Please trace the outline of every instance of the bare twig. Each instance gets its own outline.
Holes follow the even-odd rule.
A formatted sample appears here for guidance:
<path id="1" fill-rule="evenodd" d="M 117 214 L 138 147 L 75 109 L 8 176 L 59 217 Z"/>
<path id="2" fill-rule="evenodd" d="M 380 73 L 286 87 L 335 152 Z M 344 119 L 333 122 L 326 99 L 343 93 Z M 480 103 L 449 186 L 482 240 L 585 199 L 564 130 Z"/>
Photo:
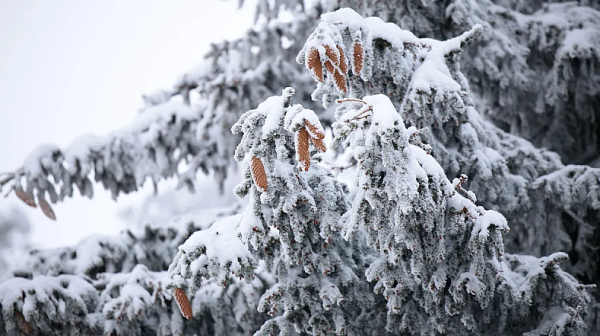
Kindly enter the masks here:
<path id="1" fill-rule="evenodd" d="M 370 116 L 372 114 L 367 114 L 365 113 L 372 112 L 373 112 L 372 106 L 370 105 L 366 105 L 360 110 L 359 110 L 357 115 L 356 115 L 352 118 L 347 120 L 346 122 L 348 122 L 352 120 L 358 120 L 366 118 Z"/>
<path id="2" fill-rule="evenodd" d="M 413 141 L 415 145 L 420 147 L 421 148 L 429 155 L 431 154 L 432 148 L 429 144 L 426 144 L 422 142 L 419 136 L 423 133 L 428 132 L 430 128 L 427 127 L 420 129 L 411 134 L 409 141 Z"/>
<path id="3" fill-rule="evenodd" d="M 15 175 L 13 172 L 9 172 L 5 173 L 1 173 L 0 176 L 0 189 L 6 184 L 14 179 Z"/>
<path id="4" fill-rule="evenodd" d="M 411 134 L 411 138 L 414 137 L 419 136 L 424 133 L 427 132 L 429 132 L 429 128 L 428 127 L 424 127 L 424 128 L 416 130 L 415 132 Z"/>
<path id="5" fill-rule="evenodd" d="M 345 98 L 341 99 L 337 99 L 336 102 L 338 104 L 345 102 L 356 102 L 361 103 L 365 105 L 369 105 L 363 100 L 362 100 L 354 98 Z"/>
<path id="6" fill-rule="evenodd" d="M 352 167 L 356 166 L 356 163 L 347 165 L 348 166 L 338 166 L 331 164 L 325 163 L 323 162 L 322 164 L 329 166 L 330 169 L 333 170 L 337 170 L 341 172 Z"/>
<path id="7" fill-rule="evenodd" d="M 564 213 L 565 212 L 575 221 L 582 227 L 589 229 L 594 229 L 594 226 L 591 225 L 586 222 L 570 210 L 568 209 L 563 209 Z"/>
<path id="8" fill-rule="evenodd" d="M 468 181 L 468 176 L 464 174 L 460 174 L 462 175 L 458 178 L 459 182 L 455 185 L 455 190 L 459 192 L 465 197 L 467 198 L 474 203 L 476 203 L 476 200 L 472 197 L 471 193 L 462 187 L 462 184 Z"/>

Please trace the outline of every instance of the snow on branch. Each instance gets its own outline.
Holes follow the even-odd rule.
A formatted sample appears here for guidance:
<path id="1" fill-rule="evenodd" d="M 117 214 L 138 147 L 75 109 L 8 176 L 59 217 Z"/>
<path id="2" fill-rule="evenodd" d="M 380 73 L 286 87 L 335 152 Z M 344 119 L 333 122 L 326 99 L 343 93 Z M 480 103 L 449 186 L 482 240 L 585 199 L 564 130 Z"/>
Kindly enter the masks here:
<path id="1" fill-rule="evenodd" d="M 418 38 L 410 32 L 403 30 L 393 23 L 387 23 L 376 17 L 363 18 L 348 7 L 335 12 L 324 14 L 321 23 L 309 37 L 297 58 L 298 63 L 305 64 L 315 80 L 319 82 L 312 99 L 322 98 L 324 105 L 328 107 L 334 94 L 333 87 L 337 90 L 338 96 L 344 96 L 352 91 L 365 92 L 361 89 L 358 77 L 365 82 L 377 82 L 380 78 L 376 66 L 389 71 L 394 86 L 398 86 L 395 92 L 400 97 L 407 91 L 410 102 L 422 101 L 417 95 L 429 94 L 428 100 L 439 101 L 447 97 L 453 98 L 455 107 L 464 106 L 462 99 L 463 84 L 456 80 L 447 65 L 446 58 L 451 58 L 462 51 L 463 46 L 481 33 L 482 25 L 476 25 L 470 30 L 455 38 L 445 41 L 441 41 L 425 38 Z M 391 82 L 387 78 L 383 84 Z M 353 64 L 348 68 L 346 64 Z"/>
<path id="2" fill-rule="evenodd" d="M 124 335 L 130 333 L 138 328 L 140 317 L 151 315 L 153 311 L 162 318 L 167 313 L 172 297 L 164 287 L 167 279 L 166 272 L 150 272 L 146 266 L 138 265 L 129 273 L 106 273 L 101 275 L 96 283 L 97 287 L 103 288 L 99 298 L 99 307 L 102 307 L 102 313 L 105 319 L 104 332 L 109 334 L 114 332 L 119 335 Z M 163 334 L 168 334 L 171 330 L 164 330 Z"/>
<path id="3" fill-rule="evenodd" d="M 200 118 L 199 113 L 185 104 L 174 102 L 168 102 L 147 109 L 134 119 L 130 125 L 105 136 L 86 135 L 76 139 L 67 149 L 60 149 L 53 145 L 42 145 L 29 154 L 20 168 L 0 179 L 0 188 L 14 189 L 18 196 L 33 206 L 36 202 L 43 208 L 49 208 L 47 200 L 55 203 L 73 195 L 74 188 L 78 189 L 80 194 L 91 198 L 93 194 L 92 175 L 96 182 L 100 182 L 106 189 L 110 190 L 114 199 L 121 193 L 135 192 L 149 177 L 155 184 L 161 180 L 178 175 L 178 165 L 183 161 L 198 154 L 200 150 L 195 135 L 196 124 Z"/>
<path id="4" fill-rule="evenodd" d="M 77 140 L 69 148 L 60 149 L 53 145 L 44 145 L 33 151 L 23 166 L 12 172 L 0 174 L 0 191 L 15 190 L 18 197 L 30 204 L 49 203 L 44 208 L 51 209 L 50 204 L 72 196 L 76 187 L 82 195 L 89 197 L 93 195 L 92 181 L 100 182 L 115 198 L 122 193 L 134 192 L 149 178 L 155 183 L 165 178 L 177 177 L 180 185 L 193 189 L 197 170 L 207 174 L 212 172 L 221 184 L 225 178 L 228 169 L 235 165 L 232 155 L 239 140 L 237 136 L 231 136 L 230 129 L 243 111 L 247 111 L 268 96 L 276 93 L 291 83 L 309 83 L 310 78 L 293 60 L 298 49 L 295 45 L 291 48 L 282 46 L 281 39 L 296 40 L 295 25 L 310 23 L 312 19 L 305 15 L 299 15 L 294 22 L 275 22 L 258 33 L 252 30 L 237 40 L 214 44 L 202 63 L 179 78 L 172 88 L 144 96 L 146 108 L 131 126 L 103 137 L 86 135 Z M 255 47 L 263 44 L 269 51 L 256 53 Z M 182 162 L 189 164 L 186 171 L 178 171 Z M 45 211 L 50 218 L 51 211 Z"/>
<path id="5" fill-rule="evenodd" d="M 322 52 L 325 46 L 334 51 L 334 44 L 344 51 L 350 62 L 355 58 L 350 52 L 358 42 L 362 57 L 355 57 L 363 62 L 360 73 L 348 72 L 347 78 L 350 88 L 347 94 L 335 93 L 325 74 L 325 81 L 317 83 L 317 87 L 313 93 L 313 100 L 321 97 L 326 108 L 336 97 L 349 96 L 351 100 L 369 95 L 386 94 L 409 128 L 428 129 L 415 144 L 427 142 L 431 149 L 423 147 L 439 161 L 446 172 L 451 175 L 466 174 L 472 178 L 471 187 L 477 192 L 481 201 L 493 204 L 501 203 L 516 207 L 527 202 L 526 181 L 518 176 L 510 174 L 504 156 L 504 147 L 514 144 L 502 142 L 505 133 L 482 120 L 474 108 L 468 82 L 460 71 L 459 54 L 464 47 L 481 33 L 483 27 L 476 25 L 470 30 L 454 38 L 444 41 L 427 38 L 419 38 L 391 23 L 386 23 L 378 18 L 363 18 L 348 8 L 323 15 L 323 21 L 315 30 L 296 59 L 307 66 L 311 72 L 315 72 L 307 57 L 317 49 L 325 70 L 332 56 Z M 491 184 L 500 187 L 504 192 L 493 192 L 487 186 Z M 546 165 L 547 157 L 540 157 L 540 166 Z M 338 114 L 346 110 L 343 103 L 338 109 Z M 520 162 L 515 162 L 515 166 L 520 167 Z"/>
<path id="6" fill-rule="evenodd" d="M 94 235 L 87 237 L 74 246 L 50 249 L 35 249 L 30 252 L 13 271 L 16 276 L 27 277 L 42 275 L 56 276 L 61 274 L 84 275 L 93 279 L 97 278 L 100 273 L 109 272 L 114 273 L 129 272 L 138 264 L 146 265 L 150 270 L 155 271 L 167 269 L 175 255 L 177 247 L 185 241 L 195 231 L 208 229 L 215 221 L 233 214 L 239 210 L 239 204 L 230 207 L 199 210 L 185 215 L 173 218 L 169 223 L 161 225 L 149 225 L 137 230 L 125 230 L 117 236 L 110 236 Z"/>
<path id="7" fill-rule="evenodd" d="M 197 211 L 173 219 L 170 223 L 156 227 L 149 225 L 140 231 L 126 231 L 115 237 L 90 237 L 74 247 L 68 248 L 34 251 L 14 273 L 14 277 L 0 284 L 0 310 L 3 314 L 0 318 L 0 332 L 18 335 L 20 331 L 26 334 L 60 335 L 81 333 L 87 335 L 139 335 L 144 330 L 151 330 L 157 335 L 165 336 L 184 333 L 186 327 L 176 302 L 177 295 L 167 287 L 172 281 L 166 270 L 179 246 L 195 231 L 210 230 L 213 222 L 240 210 L 237 206 Z M 239 327 L 246 331 L 257 330 L 266 317 L 256 311 L 259 296 L 273 284 L 272 277 L 259 266 L 250 277 L 252 281 L 230 279 L 226 290 L 214 279 L 206 280 L 188 299 L 189 308 L 194 310 L 187 317 L 194 320 L 196 331 L 217 330 L 220 334 L 235 335 Z M 231 311 L 235 303 L 237 312 Z M 227 251 L 227 245 L 220 245 Z"/>
<path id="8" fill-rule="evenodd" d="M 600 11 L 588 1 L 535 2 L 529 1 L 520 1 L 530 8 L 526 12 L 517 11 L 497 2 L 484 11 L 454 3 L 448 7 L 452 9 L 451 17 L 460 27 L 478 21 L 485 27 L 481 42 L 472 47 L 471 57 L 465 59 L 463 66 L 468 74 L 472 90 L 480 97 L 477 104 L 481 113 L 496 124 L 516 135 L 528 139 L 537 146 L 548 148 L 556 152 L 568 163 L 586 163 L 597 157 L 600 150 L 598 139 L 600 128 L 595 121 L 599 118 L 597 77 L 600 66 Z"/>
<path id="9" fill-rule="evenodd" d="M 493 262 L 498 271 L 498 278 L 501 282 L 497 290 L 523 302 L 527 307 L 534 308 L 535 302 L 543 303 L 545 308 L 538 311 L 538 325 L 536 329 L 531 331 L 525 335 L 537 335 L 539 331 L 547 332 L 552 329 L 557 336 L 569 332 L 575 334 L 585 334 L 587 327 L 580 317 L 586 313 L 585 308 L 590 301 L 590 297 L 586 294 L 586 290 L 595 288 L 597 285 L 582 285 L 571 275 L 560 268 L 560 264 L 569 259 L 565 253 L 557 252 L 545 257 L 538 258 L 533 256 L 507 254 L 500 263 Z M 517 306 L 510 306 L 508 311 L 518 313 Z"/>
<path id="10" fill-rule="evenodd" d="M 600 169 L 584 166 L 568 165 L 561 169 L 541 177 L 536 180 L 532 186 L 536 189 L 543 190 L 545 197 L 556 205 L 560 206 L 565 209 L 580 208 L 582 205 L 596 210 L 600 210 Z"/>
<path id="11" fill-rule="evenodd" d="M 372 113 L 365 107 L 363 111 L 358 111 L 356 99 L 369 95 L 386 94 L 409 128 L 430 130 L 421 134 L 419 141 L 431 146 L 430 152 L 448 176 L 469 175 L 468 188 L 477 194 L 477 201 L 487 208 L 499 211 L 507 218 L 513 230 L 506 240 L 508 250 L 528 250 L 537 255 L 543 255 L 562 250 L 588 256 L 597 244 L 593 234 L 598 218 L 594 197 L 598 182 L 592 178 L 580 178 L 572 186 L 539 187 L 545 175 L 565 169 L 558 154 L 542 148 L 537 148 L 530 142 L 516 135 L 508 133 L 484 119 L 474 106 L 480 106 L 490 111 L 498 111 L 486 105 L 489 100 L 508 113 L 494 113 L 490 117 L 514 128 L 517 123 L 528 129 L 544 121 L 541 114 L 520 115 L 522 110 L 536 110 L 541 113 L 549 106 L 543 96 L 549 92 L 548 87 L 566 86 L 548 98 L 558 99 L 557 110 L 545 113 L 554 125 L 539 126 L 545 138 L 548 129 L 557 131 L 556 139 L 562 146 L 575 144 L 563 130 L 566 125 L 572 125 L 573 118 L 592 118 L 594 97 L 599 96 L 592 88 L 597 50 L 596 36 L 598 12 L 574 3 L 550 4 L 531 15 L 523 15 L 500 6 L 490 5 L 488 14 L 480 13 L 457 2 L 446 7 L 446 14 L 461 27 L 473 27 L 466 33 L 445 41 L 416 37 L 391 23 L 386 23 L 377 18 L 363 18 L 349 9 L 323 15 L 323 21 L 313 32 L 297 59 L 308 68 L 317 83 L 313 98 L 320 98 L 326 108 L 337 98 L 344 97 L 335 114 L 339 118 L 352 109 L 359 112 L 348 119 L 350 124 L 368 119 Z M 534 76 L 527 62 L 528 48 L 519 43 L 520 37 L 506 36 L 514 29 L 530 31 L 530 47 L 556 61 L 547 81 Z M 586 140 L 568 153 L 593 153 L 598 133 L 593 123 L 579 124 Z M 564 266 L 594 279 L 600 256 L 594 251 L 594 257 L 580 259 L 593 261 L 588 263 L 572 261 Z M 335 67 L 343 52 L 348 63 L 347 92 L 340 91 L 333 75 L 342 66 Z M 468 61 L 464 66 L 470 75 L 476 74 L 471 84 L 462 73 L 459 54 L 465 44 L 481 33 L 483 37 L 465 57 Z M 576 103 L 577 114 L 564 114 L 565 106 L 570 106 Z M 537 99 L 530 99 L 531 92 L 523 89 L 537 89 L 541 88 Z M 470 84 L 479 88 L 477 97 L 472 94 Z M 561 206 L 572 201 L 578 203 L 571 208 Z M 492 18 L 498 29 L 494 28 L 485 18 Z M 336 123 L 340 133 L 345 132 L 341 123 Z M 529 118 L 536 118 L 534 122 L 522 123 Z M 550 117 L 566 115 L 569 119 Z M 478 103 L 473 99 L 484 94 Z M 412 144 L 421 145 L 412 139 Z"/>
<path id="12" fill-rule="evenodd" d="M 98 299 L 98 295 L 93 285 L 89 282 L 77 276 L 69 275 L 62 275 L 57 277 L 40 276 L 31 280 L 20 278 L 12 278 L 0 284 L 0 307 L 2 314 L 0 318 L 0 325 L 4 324 L 6 331 L 9 335 L 32 334 L 61 335 L 79 332 L 92 335 L 97 330 L 102 328 L 101 320 L 95 310 Z M 51 329 L 52 325 L 61 325 L 65 328 L 61 330 Z"/>
<path id="13" fill-rule="evenodd" d="M 238 230 L 242 215 L 234 215 L 215 222 L 209 229 L 195 232 L 185 243 L 180 246 L 178 252 L 169 268 L 169 276 L 172 280 L 168 287 L 176 287 L 193 292 L 201 286 L 204 280 L 214 278 L 225 287 L 232 275 L 242 278 L 252 278 L 256 264 L 247 247 L 238 236 Z"/>
<path id="14" fill-rule="evenodd" d="M 581 285 L 558 265 L 569 258 L 564 252 L 537 259 L 533 257 L 523 265 L 518 265 L 518 261 L 505 257 L 503 235 L 509 231 L 508 222 L 501 213 L 478 206 L 476 194 L 466 188 L 467 176 L 462 175 L 451 182 L 439 163 L 422 148 L 408 143 L 417 128 L 406 129 L 403 119 L 387 96 L 376 95 L 353 99 L 339 99 L 341 105 L 337 112 L 338 121 L 333 124 L 335 145 L 344 145 L 357 162 L 355 179 L 357 186 L 352 207 L 342 218 L 344 238 L 349 239 L 356 232 L 367 231 L 369 246 L 380 253 L 366 270 L 367 280 L 375 283 L 374 292 L 383 294 L 388 308 L 387 331 L 398 330 L 412 334 L 429 333 L 454 333 L 468 328 L 472 334 L 488 334 L 487 329 L 509 334 L 518 334 L 548 325 L 561 327 L 564 333 L 583 334 L 585 327 L 583 316 L 590 299 L 586 291 L 590 286 Z M 558 318 L 550 313 L 558 304 L 567 314 Z M 568 314 L 570 323 L 566 325 L 563 320 Z M 500 311 L 495 310 L 497 303 L 504 308 Z M 547 320 L 540 321 L 548 311 Z"/>

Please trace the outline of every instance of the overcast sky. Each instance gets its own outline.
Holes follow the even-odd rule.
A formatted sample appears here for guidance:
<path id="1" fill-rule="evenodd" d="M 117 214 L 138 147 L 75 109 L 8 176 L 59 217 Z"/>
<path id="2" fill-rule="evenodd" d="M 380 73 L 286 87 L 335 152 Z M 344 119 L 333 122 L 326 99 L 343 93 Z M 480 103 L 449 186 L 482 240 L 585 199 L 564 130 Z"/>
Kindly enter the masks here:
<path id="1" fill-rule="evenodd" d="M 169 88 L 177 76 L 190 69 L 200 62 L 210 43 L 240 36 L 252 25 L 254 1 L 248 1 L 243 10 L 236 10 L 237 0 L 224 1 L 216 0 L 51 0 L 0 0 L 0 172 L 10 171 L 20 166 L 27 154 L 41 143 L 54 143 L 63 148 L 78 136 L 87 133 L 102 135 L 125 125 L 134 118 L 142 104 L 141 95 L 163 88 Z M 0 211 L 14 204 L 27 212 L 33 224 L 33 243 L 40 247 L 67 246 L 92 233 L 117 234 L 125 224 L 117 216 L 117 211 L 123 207 L 139 201 L 144 195 L 121 196 L 118 204 L 112 201 L 108 192 L 96 187 L 94 200 L 90 200 L 77 196 L 53 207 L 59 219 L 55 223 L 44 217 L 38 209 L 29 208 L 13 197 L 0 199 Z"/>

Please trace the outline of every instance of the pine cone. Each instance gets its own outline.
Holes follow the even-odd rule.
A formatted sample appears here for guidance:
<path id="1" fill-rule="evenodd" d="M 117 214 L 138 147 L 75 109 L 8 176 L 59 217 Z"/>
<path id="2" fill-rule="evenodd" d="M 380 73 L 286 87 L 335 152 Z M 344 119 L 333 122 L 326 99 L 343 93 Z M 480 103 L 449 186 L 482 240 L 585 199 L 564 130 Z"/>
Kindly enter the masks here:
<path id="1" fill-rule="evenodd" d="M 174 291 L 174 296 L 177 303 L 183 316 L 187 319 L 192 319 L 193 315 L 191 304 L 185 292 L 180 288 L 175 288 Z"/>
<path id="2" fill-rule="evenodd" d="M 305 127 L 303 127 L 296 133 L 296 151 L 298 160 L 302 165 L 305 171 L 309 170 L 310 165 L 309 140 L 309 134 Z"/>
<path id="3" fill-rule="evenodd" d="M 24 316 L 21 311 L 17 310 L 15 310 L 15 319 L 19 327 L 24 334 L 28 335 L 32 335 L 33 333 L 33 328 L 29 322 L 27 322 Z"/>
<path id="4" fill-rule="evenodd" d="M 253 179 L 255 184 L 259 189 L 263 191 L 267 191 L 268 187 L 267 178 L 263 163 L 258 157 L 254 156 L 252 157 L 251 170 Z"/>
<path id="5" fill-rule="evenodd" d="M 341 92 L 345 94 L 347 94 L 348 90 L 346 80 L 346 78 L 339 70 L 334 73 L 334 82 L 337 89 Z"/>
<path id="6" fill-rule="evenodd" d="M 343 50 L 338 44 L 337 48 L 339 52 L 340 56 L 340 65 L 339 65 L 341 70 L 344 75 L 347 74 L 348 70 L 345 55 Z"/>
<path id="7" fill-rule="evenodd" d="M 17 197 L 23 201 L 26 204 L 32 207 L 36 207 L 36 203 L 35 202 L 26 192 L 19 188 L 15 188 L 14 190 Z"/>
<path id="8" fill-rule="evenodd" d="M 322 152 L 326 152 L 327 149 L 322 139 L 315 139 L 311 137 L 309 138 L 311 142 L 318 150 Z"/>
<path id="9" fill-rule="evenodd" d="M 304 123 L 310 132 L 311 137 L 313 136 L 317 139 L 323 139 L 325 136 L 325 134 L 321 132 L 318 128 L 308 121 L 309 120 L 304 119 Z"/>
<path id="10" fill-rule="evenodd" d="M 340 58 L 330 47 L 326 45 L 324 48 L 325 48 L 327 57 L 334 65 L 339 66 L 340 62 Z"/>
<path id="11" fill-rule="evenodd" d="M 327 60 L 325 63 L 325 67 L 329 73 L 334 74 L 336 70 L 330 60 Z"/>
<path id="12" fill-rule="evenodd" d="M 354 43 L 353 52 L 353 71 L 355 75 L 359 75 L 363 67 L 364 56 L 363 51 L 364 53 L 362 46 L 359 41 L 355 41 Z"/>
<path id="13" fill-rule="evenodd" d="M 306 60 L 308 67 L 312 74 L 314 78 L 320 82 L 323 82 L 323 72 L 322 65 L 319 53 L 317 49 L 315 48 L 311 48 L 308 52 L 308 56 Z"/>
<path id="14" fill-rule="evenodd" d="M 40 207 L 45 215 L 52 220 L 56 220 L 56 217 L 54 212 L 48 202 L 43 198 L 38 197 L 38 202 Z"/>

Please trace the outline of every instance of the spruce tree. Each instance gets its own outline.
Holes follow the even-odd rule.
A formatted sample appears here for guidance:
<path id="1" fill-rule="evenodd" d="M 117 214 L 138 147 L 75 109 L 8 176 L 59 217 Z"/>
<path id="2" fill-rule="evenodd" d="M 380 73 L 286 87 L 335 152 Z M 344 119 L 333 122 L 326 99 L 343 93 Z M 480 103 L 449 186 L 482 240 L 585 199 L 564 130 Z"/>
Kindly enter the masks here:
<path id="1" fill-rule="evenodd" d="M 211 238 L 208 231 L 193 236 L 180 250 L 170 270 L 177 284 L 180 278 L 189 278 L 196 287 L 181 284 L 192 292 L 203 283 L 197 277 L 227 279 L 229 272 L 244 278 L 254 275 L 235 261 L 250 258 L 254 264 L 263 263 L 277 282 L 260 297 L 258 309 L 273 317 L 262 326 L 256 335 L 288 334 L 292 331 L 314 335 L 348 334 L 353 335 L 381 335 L 381 317 L 375 316 L 375 298 L 365 279 L 364 271 L 371 254 L 365 254 L 364 239 L 357 239 L 348 244 L 342 240 L 337 227 L 340 217 L 348 208 L 345 186 L 336 180 L 327 169 L 316 165 L 311 158 L 311 153 L 326 150 L 323 143 L 324 131 L 315 113 L 298 105 L 290 105 L 295 91 L 287 87 L 281 96 L 271 97 L 254 109 L 244 114 L 232 129 L 234 133 L 243 132 L 243 137 L 236 150 L 236 160 L 242 162 L 244 179 L 234 190 L 241 197 L 248 196 L 250 201 L 244 212 L 234 220 L 231 227 L 222 229 L 238 233 L 241 239 L 234 248 L 230 243 L 227 254 L 234 254 L 230 260 L 223 260 L 223 253 L 218 253 L 221 236 Z M 208 259 L 208 274 L 196 263 L 204 258 Z"/>
<path id="2" fill-rule="evenodd" d="M 494 128 L 478 114 L 469 117 L 481 143 L 497 152 L 480 175 L 469 172 L 472 160 L 445 160 L 439 150 L 433 153 L 449 176 L 465 173 L 469 176 L 469 187 L 476 192 L 485 206 L 502 212 L 512 224 L 513 233 L 506 238 L 507 251 L 518 253 L 531 253 L 539 256 L 562 250 L 572 256 L 566 267 L 584 282 L 599 283 L 599 256 L 592 247 L 600 246 L 596 224 L 599 220 L 598 170 L 564 163 L 599 165 L 597 109 L 598 47 L 598 4 L 592 1 L 571 2 L 498 0 L 452 1 L 447 3 L 367 0 L 319 1 L 308 7 L 302 0 L 259 0 L 256 14 L 257 24 L 241 39 L 215 45 L 202 64 L 179 78 L 172 88 L 145 96 L 147 108 L 131 127 L 106 138 L 83 137 L 64 150 L 51 146 L 42 146 L 31 154 L 23 167 L 0 177 L 0 185 L 22 187 L 32 200 L 40 194 L 47 210 L 51 203 L 71 196 L 75 187 L 88 196 L 92 196 L 91 174 L 116 196 L 123 192 L 133 192 L 150 177 L 156 183 L 165 178 L 176 176 L 182 185 L 192 188 L 196 171 L 211 172 L 222 182 L 233 163 L 233 153 L 240 138 L 229 136 L 229 129 L 242 113 L 258 105 L 265 97 L 276 94 L 285 86 L 294 85 L 298 101 L 316 112 L 326 127 L 334 120 L 331 110 L 324 111 L 311 102 L 311 76 L 292 61 L 323 14 L 344 7 L 352 8 L 364 16 L 376 16 L 421 36 L 446 39 L 459 35 L 476 24 L 482 24 L 481 37 L 462 53 L 461 68 L 469 82 L 473 106 L 499 128 Z M 50 175 L 62 182 L 61 190 L 53 191 Z M 535 147 L 521 137 L 559 153 Z M 397 96 L 390 97 L 399 111 L 401 102 Z M 189 162 L 185 171 L 174 170 L 183 162 Z M 193 113 L 188 115 L 186 105 L 190 105 Z M 287 12 L 293 21 L 279 14 Z M 409 127 L 414 122 L 405 117 Z"/>
<path id="3" fill-rule="evenodd" d="M 586 163 L 599 156 L 597 144 L 598 4 L 476 0 L 445 3 L 367 0 L 319 1 L 311 8 L 296 0 L 258 1 L 257 25 L 240 40 L 215 45 L 202 65 L 181 77 L 172 89 L 145 96 L 147 107 L 130 126 L 104 137 L 83 136 L 66 149 L 45 145 L 31 153 L 21 168 L 0 176 L 0 184 L 31 206 L 39 206 L 48 217 L 57 218 L 50 204 L 72 196 L 75 186 L 85 197 L 94 195 L 90 176 L 117 195 L 135 191 L 149 178 L 155 183 L 173 176 L 193 190 L 196 171 L 210 173 L 223 183 L 236 159 L 241 162 L 243 180 L 236 192 L 251 202 L 240 215 L 238 208 L 190 216 L 191 225 L 148 226 L 143 232 L 127 232 L 118 237 L 92 237 L 73 248 L 37 251 L 0 286 L 1 330 L 9 334 L 240 334 L 278 332 L 362 334 L 407 333 L 569 335 L 584 334 L 589 303 L 585 288 L 559 267 L 560 262 L 583 283 L 598 283 L 597 227 L 600 204 L 600 170 L 587 166 L 563 165 Z M 353 179 L 348 189 L 325 169 L 333 157 Z M 325 130 L 331 126 L 338 149 L 321 156 Z M 260 102 L 291 84 L 296 88 L 294 99 L 308 108 L 290 105 L 292 90 Z M 590 331 L 599 330 L 595 321 L 589 321 Z M 280 16 L 287 10 L 295 19 Z M 231 125 L 242 137 L 230 134 Z M 174 306 L 178 300 L 183 316 Z"/>

